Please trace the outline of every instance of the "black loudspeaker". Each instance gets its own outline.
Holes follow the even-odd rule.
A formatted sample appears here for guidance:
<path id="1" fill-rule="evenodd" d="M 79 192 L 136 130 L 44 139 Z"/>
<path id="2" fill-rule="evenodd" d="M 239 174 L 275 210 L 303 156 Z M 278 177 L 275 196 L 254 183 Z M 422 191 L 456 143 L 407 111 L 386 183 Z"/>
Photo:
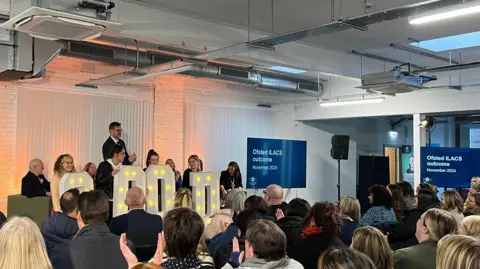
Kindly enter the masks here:
<path id="1" fill-rule="evenodd" d="M 334 135 L 332 138 L 331 142 L 332 146 L 331 151 L 331 156 L 333 159 L 340 160 L 348 160 L 349 146 L 349 136 L 343 135 Z"/>

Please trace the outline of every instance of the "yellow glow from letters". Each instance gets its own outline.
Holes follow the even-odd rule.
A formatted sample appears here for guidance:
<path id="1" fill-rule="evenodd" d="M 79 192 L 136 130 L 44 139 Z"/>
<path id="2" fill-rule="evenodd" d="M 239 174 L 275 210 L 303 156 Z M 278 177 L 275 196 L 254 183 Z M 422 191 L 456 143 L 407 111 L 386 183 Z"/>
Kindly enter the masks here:
<path id="1" fill-rule="evenodd" d="M 119 190 L 119 192 L 124 192 L 124 188 L 122 187 L 120 187 Z"/>
<path id="2" fill-rule="evenodd" d="M 154 205 L 153 201 L 149 201 L 149 206 L 153 206 Z"/>
<path id="3" fill-rule="evenodd" d="M 211 176 L 207 176 L 206 178 L 208 182 L 209 181 L 211 180 Z"/>
<path id="4" fill-rule="evenodd" d="M 70 182 L 71 185 L 74 185 L 75 181 L 74 179 L 71 179 Z"/>
<path id="5" fill-rule="evenodd" d="M 170 190 L 171 189 L 171 185 L 169 183 L 166 187 L 166 190 Z"/>
<path id="6" fill-rule="evenodd" d="M 201 178 L 199 177 L 196 178 L 198 183 L 199 182 L 201 181 Z"/>
<path id="7" fill-rule="evenodd" d="M 213 197 L 214 195 L 215 197 L 216 192 L 217 191 L 213 190 L 211 192 Z"/>
<path id="8" fill-rule="evenodd" d="M 121 209 L 125 208 L 124 207 L 124 204 L 118 204 L 118 208 Z"/>
<path id="9" fill-rule="evenodd" d="M 216 205 L 214 204 L 212 204 L 212 209 L 215 209 L 216 207 Z"/>
<path id="10" fill-rule="evenodd" d="M 125 173 L 126 176 L 129 176 L 130 174 L 129 170 L 128 172 L 127 170 Z"/>
<path id="11" fill-rule="evenodd" d="M 158 174 L 158 170 L 155 170 L 154 173 L 157 177 Z"/>
<path id="12" fill-rule="evenodd" d="M 161 175 L 165 175 L 165 170 L 162 169 L 161 171 Z"/>
<path id="13" fill-rule="evenodd" d="M 136 176 L 136 172 L 134 172 L 136 171 L 132 172 L 132 176 L 136 177 L 134 176 Z"/>
<path id="14" fill-rule="evenodd" d="M 201 206 L 199 204 L 197 207 L 197 211 L 200 211 L 201 210 Z"/>
<path id="15" fill-rule="evenodd" d="M 81 176 L 79 179 L 79 183 L 83 183 L 83 178 Z"/>
<path id="16" fill-rule="evenodd" d="M 167 204 L 170 205 L 171 205 L 172 201 L 171 203 L 171 200 L 167 200 Z"/>
<path id="17" fill-rule="evenodd" d="M 150 185 L 148 188 L 151 192 L 153 190 L 153 186 Z"/>
<path id="18" fill-rule="evenodd" d="M 196 194 L 197 196 L 201 196 L 201 192 L 199 191 L 197 191 Z"/>

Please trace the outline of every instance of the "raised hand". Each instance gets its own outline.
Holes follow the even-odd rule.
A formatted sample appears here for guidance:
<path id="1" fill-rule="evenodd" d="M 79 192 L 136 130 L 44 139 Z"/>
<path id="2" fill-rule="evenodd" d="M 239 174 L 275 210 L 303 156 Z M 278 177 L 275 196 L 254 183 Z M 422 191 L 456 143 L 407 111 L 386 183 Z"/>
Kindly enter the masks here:
<path id="1" fill-rule="evenodd" d="M 128 248 L 126 235 L 124 232 L 120 237 L 120 248 L 123 255 L 127 262 L 129 268 L 131 268 L 137 264 L 138 263 L 138 259 L 137 258 L 132 252 L 129 247 Z"/>
<path id="2" fill-rule="evenodd" d="M 275 213 L 276 217 L 276 219 L 277 221 L 285 217 L 283 211 L 279 208 L 278 207 Z"/>
<path id="3" fill-rule="evenodd" d="M 159 233 L 158 235 L 157 248 L 152 262 L 158 265 L 161 265 L 163 262 L 163 254 L 164 240 L 163 233 Z"/>

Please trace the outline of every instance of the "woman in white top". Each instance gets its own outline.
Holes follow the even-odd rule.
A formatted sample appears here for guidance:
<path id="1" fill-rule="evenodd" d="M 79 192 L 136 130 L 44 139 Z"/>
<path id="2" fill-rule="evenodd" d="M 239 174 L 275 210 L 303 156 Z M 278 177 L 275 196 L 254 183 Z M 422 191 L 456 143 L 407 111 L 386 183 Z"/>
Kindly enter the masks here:
<path id="1" fill-rule="evenodd" d="M 446 190 L 442 195 L 441 198 L 441 203 L 442 209 L 443 209 L 449 212 L 455 219 L 460 227 L 462 224 L 464 218 L 463 211 L 463 201 L 459 193 L 455 191 L 450 190 Z"/>
<path id="2" fill-rule="evenodd" d="M 54 165 L 54 176 L 51 181 L 51 189 L 53 208 L 54 212 L 61 212 L 60 202 L 59 183 L 64 174 L 70 173 L 74 173 L 76 172 L 74 164 L 74 158 L 69 154 L 61 154 L 57 159 Z"/>

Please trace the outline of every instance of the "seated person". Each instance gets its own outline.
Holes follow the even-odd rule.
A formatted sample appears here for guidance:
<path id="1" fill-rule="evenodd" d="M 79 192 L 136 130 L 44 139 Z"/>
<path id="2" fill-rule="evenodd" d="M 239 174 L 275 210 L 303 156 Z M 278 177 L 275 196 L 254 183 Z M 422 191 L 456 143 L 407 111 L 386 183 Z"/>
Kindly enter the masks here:
<path id="1" fill-rule="evenodd" d="M 152 246 L 157 244 L 158 234 L 162 231 L 163 225 L 162 218 L 158 215 L 146 213 L 144 209 L 146 202 L 145 196 L 142 190 L 138 187 L 132 187 L 127 192 L 125 203 L 129 209 L 129 213 L 112 218 L 110 225 L 110 231 L 114 234 L 119 235 L 126 233 L 127 238 L 133 242 L 136 247 Z"/>
<path id="2" fill-rule="evenodd" d="M 78 189 L 70 189 L 63 194 L 60 199 L 60 204 L 62 212 L 54 212 L 54 214 L 46 219 L 41 226 L 41 232 L 45 240 L 46 245 L 49 257 L 52 261 L 56 259 L 54 249 L 59 244 L 65 243 L 65 240 L 69 240 L 73 238 L 78 231 L 77 216 L 77 199 L 80 194 Z"/>
<path id="3" fill-rule="evenodd" d="M 44 177 L 42 173 L 44 169 L 44 165 L 42 161 L 38 159 L 32 159 L 29 164 L 29 172 L 22 178 L 21 194 L 29 198 L 45 196 L 51 196 L 50 189 L 50 182 Z"/>
<path id="4" fill-rule="evenodd" d="M 276 223 L 285 234 L 287 241 L 287 245 L 293 244 L 295 238 L 299 237 L 304 227 L 303 219 L 308 213 L 311 207 L 309 203 L 305 200 L 300 198 L 295 198 L 290 201 L 287 207 L 285 216 L 283 216 L 283 212 L 279 209 L 278 210 L 277 222 Z"/>
<path id="5" fill-rule="evenodd" d="M 281 209 L 284 214 L 287 206 L 287 202 L 283 202 L 283 197 L 284 195 L 283 190 L 280 186 L 275 184 L 271 184 L 263 191 L 264 195 L 264 199 L 265 201 L 269 207 L 269 216 L 270 216 L 274 218 L 276 217 L 277 209 Z"/>
<path id="6" fill-rule="evenodd" d="M 53 264 L 53 268 L 70 269 L 114 268 L 128 268 L 128 265 L 120 249 L 119 243 L 120 237 L 111 233 L 106 224 L 109 213 L 108 197 L 101 191 L 95 190 L 94 191 L 82 192 L 78 198 L 78 207 L 77 222 L 80 230 L 73 239 L 64 244 L 59 245 L 54 249 L 57 257 Z M 128 242 L 129 248 L 134 249 L 133 244 Z"/>

